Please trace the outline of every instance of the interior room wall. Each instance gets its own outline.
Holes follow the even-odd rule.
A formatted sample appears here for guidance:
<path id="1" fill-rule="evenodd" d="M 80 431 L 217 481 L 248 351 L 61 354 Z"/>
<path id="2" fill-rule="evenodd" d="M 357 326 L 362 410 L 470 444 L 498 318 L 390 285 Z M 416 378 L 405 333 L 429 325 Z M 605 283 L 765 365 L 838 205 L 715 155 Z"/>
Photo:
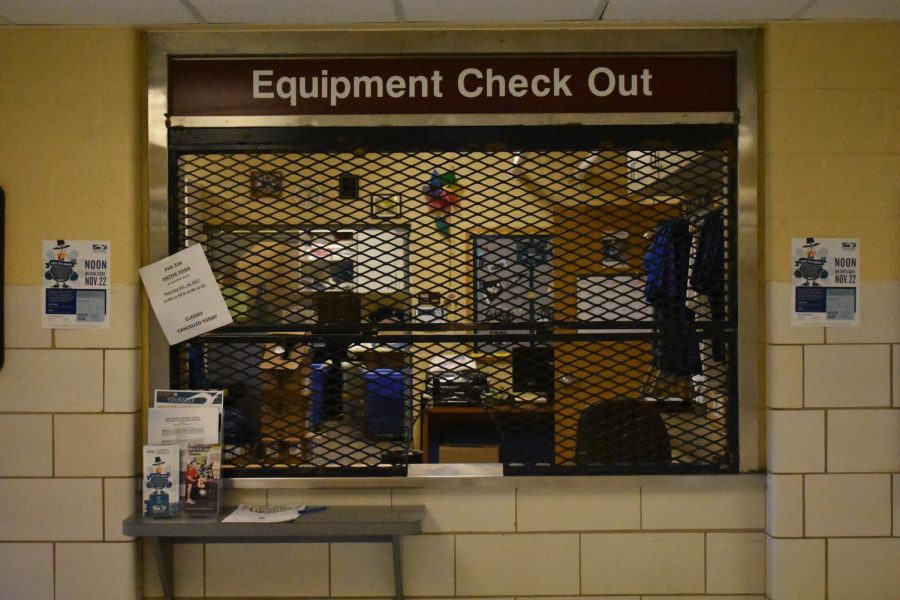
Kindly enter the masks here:
<path id="1" fill-rule="evenodd" d="M 900 98 L 900 24 L 846 24 L 772 23 L 764 33 L 764 129 L 765 215 L 763 220 L 767 303 L 768 489 L 768 596 L 773 600 L 863 600 L 895 598 L 900 587 L 900 528 L 900 383 L 900 264 L 893 250 L 900 228 Z M 790 325 L 791 237 L 858 237 L 860 241 L 860 326 L 848 328 L 794 327 Z"/>

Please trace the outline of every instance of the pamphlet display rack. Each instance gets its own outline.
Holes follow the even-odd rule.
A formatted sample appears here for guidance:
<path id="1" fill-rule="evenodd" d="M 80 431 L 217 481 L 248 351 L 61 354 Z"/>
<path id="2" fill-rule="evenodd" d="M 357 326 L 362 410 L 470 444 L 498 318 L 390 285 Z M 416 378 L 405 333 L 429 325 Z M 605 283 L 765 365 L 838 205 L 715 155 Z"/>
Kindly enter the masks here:
<path id="1" fill-rule="evenodd" d="M 165 600 L 174 600 L 173 543 L 243 543 L 328 542 L 388 542 L 392 543 L 395 599 L 403 600 L 400 536 L 421 533 L 424 506 L 330 506 L 325 510 L 301 514 L 295 521 L 276 523 L 223 523 L 222 518 L 230 513 L 232 509 L 225 509 L 215 518 L 193 518 L 183 515 L 165 519 L 152 519 L 136 514 L 123 521 L 123 534 L 130 536 L 147 538 L 152 545 Z"/>

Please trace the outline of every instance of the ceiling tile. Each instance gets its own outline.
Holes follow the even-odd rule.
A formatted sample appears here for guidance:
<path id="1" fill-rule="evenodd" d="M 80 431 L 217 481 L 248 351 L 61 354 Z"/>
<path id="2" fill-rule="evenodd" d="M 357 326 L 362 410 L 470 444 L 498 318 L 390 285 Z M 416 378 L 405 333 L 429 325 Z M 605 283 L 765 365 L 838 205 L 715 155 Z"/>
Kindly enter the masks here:
<path id="1" fill-rule="evenodd" d="M 802 13 L 799 17 L 809 19 L 873 19 L 896 20 L 900 19 L 900 0 L 817 0 L 810 8 Z"/>
<path id="2" fill-rule="evenodd" d="M 611 0 L 604 15 L 604 21 L 658 21 L 681 22 L 714 21 L 756 21 L 790 19 L 810 1 L 808 0 L 630 0 Z"/>
<path id="3" fill-rule="evenodd" d="M 186 24 L 199 22 L 179 0 L 0 0 L 0 13 L 12 24 L 29 25 L 53 24 L 60 25 L 134 25 L 139 26 L 163 24 Z"/>
<path id="4" fill-rule="evenodd" d="M 512 22 L 578 20 L 593 20 L 598 19 L 607 0 L 421 0 L 401 0 L 406 20 L 412 22 Z"/>
<path id="5" fill-rule="evenodd" d="M 392 0 L 257 0 L 253 1 L 241 0 L 190 0 L 192 4 L 209 23 L 279 24 L 292 25 L 338 23 L 379 23 L 396 21 L 396 14 Z"/>

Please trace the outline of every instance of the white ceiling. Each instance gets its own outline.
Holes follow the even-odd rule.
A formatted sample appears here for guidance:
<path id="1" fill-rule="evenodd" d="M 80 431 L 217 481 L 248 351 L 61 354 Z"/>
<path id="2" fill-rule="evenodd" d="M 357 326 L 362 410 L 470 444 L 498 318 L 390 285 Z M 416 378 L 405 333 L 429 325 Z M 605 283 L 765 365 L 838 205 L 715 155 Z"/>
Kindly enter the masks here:
<path id="1" fill-rule="evenodd" d="M 25 25 L 81 25 L 154 27 L 193 24 L 272 24 L 296 26 L 320 24 L 431 22 L 456 23 L 505 23 L 563 21 L 641 23 L 676 22 L 725 22 L 789 20 L 900 20 L 900 0 L 252 0 L 0 0 L 0 26 Z"/>

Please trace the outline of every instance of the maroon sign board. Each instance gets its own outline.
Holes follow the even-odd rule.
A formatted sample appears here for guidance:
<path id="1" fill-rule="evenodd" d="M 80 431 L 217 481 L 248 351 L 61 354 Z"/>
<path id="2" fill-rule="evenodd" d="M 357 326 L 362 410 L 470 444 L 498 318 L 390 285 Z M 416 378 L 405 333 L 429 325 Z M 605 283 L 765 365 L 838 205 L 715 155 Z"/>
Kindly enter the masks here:
<path id="1" fill-rule="evenodd" d="M 728 112 L 737 108 L 736 61 L 734 54 L 707 54 L 549 55 L 526 55 L 378 57 L 204 58 L 172 58 L 169 63 L 169 116 L 231 116 L 413 114 Z"/>

